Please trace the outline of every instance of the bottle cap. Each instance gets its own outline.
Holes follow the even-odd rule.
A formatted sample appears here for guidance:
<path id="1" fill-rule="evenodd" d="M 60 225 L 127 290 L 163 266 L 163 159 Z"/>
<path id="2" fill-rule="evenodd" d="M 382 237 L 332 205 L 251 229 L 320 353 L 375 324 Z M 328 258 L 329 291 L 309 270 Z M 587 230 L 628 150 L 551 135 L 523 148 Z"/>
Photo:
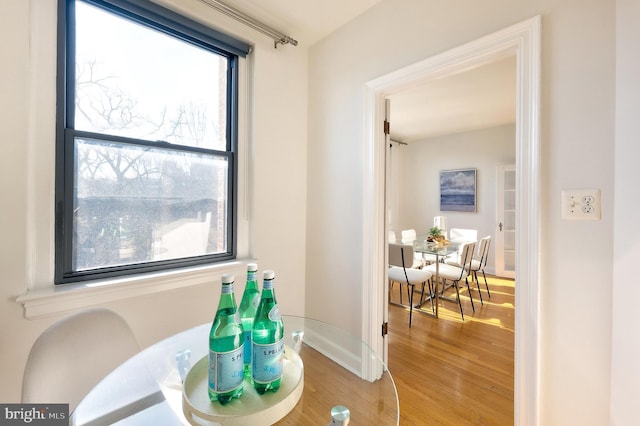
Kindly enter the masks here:
<path id="1" fill-rule="evenodd" d="M 263 279 L 265 279 L 269 280 L 274 279 L 275 275 L 275 272 L 272 270 L 266 270 L 264 271 L 263 272 Z"/>
<path id="2" fill-rule="evenodd" d="M 225 284 L 234 283 L 234 275 L 229 273 L 224 273 L 221 278 L 222 284 Z"/>
<path id="3" fill-rule="evenodd" d="M 247 271 L 250 272 L 256 272 L 258 269 L 258 265 L 255 263 L 251 263 L 247 264 Z"/>

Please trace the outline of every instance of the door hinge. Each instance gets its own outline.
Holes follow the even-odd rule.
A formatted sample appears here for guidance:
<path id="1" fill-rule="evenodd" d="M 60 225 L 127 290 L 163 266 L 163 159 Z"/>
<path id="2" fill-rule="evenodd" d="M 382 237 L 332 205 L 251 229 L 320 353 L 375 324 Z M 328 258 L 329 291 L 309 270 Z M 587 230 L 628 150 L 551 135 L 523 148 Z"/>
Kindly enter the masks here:
<path id="1" fill-rule="evenodd" d="M 389 135 L 390 133 L 390 122 L 386 120 L 384 122 L 384 133 L 385 135 Z"/>
<path id="2" fill-rule="evenodd" d="M 386 322 L 382 324 L 382 335 L 383 337 L 387 335 L 388 333 L 388 322 Z"/>

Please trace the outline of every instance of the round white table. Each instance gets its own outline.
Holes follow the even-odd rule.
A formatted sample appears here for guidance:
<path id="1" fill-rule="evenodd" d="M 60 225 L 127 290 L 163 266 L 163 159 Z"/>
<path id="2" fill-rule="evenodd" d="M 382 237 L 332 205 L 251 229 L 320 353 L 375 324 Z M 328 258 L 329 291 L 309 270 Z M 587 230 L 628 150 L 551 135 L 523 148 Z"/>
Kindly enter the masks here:
<path id="1" fill-rule="evenodd" d="M 347 409 L 354 424 L 381 425 L 399 425 L 399 406 L 396 389 L 391 375 L 379 357 L 362 341 L 340 328 L 315 320 L 291 316 L 283 316 L 285 328 L 285 345 L 290 349 L 289 356 L 302 362 L 302 389 L 284 413 L 264 416 L 264 423 L 256 423 L 253 416 L 251 425 L 269 424 L 288 425 L 311 424 L 324 425 L 332 422 L 332 409 L 339 407 Z M 208 355 L 208 337 L 211 324 L 205 323 L 172 336 L 149 347 L 124 363 L 98 384 L 81 402 L 71 416 L 71 425 L 156 425 L 223 424 L 228 422 L 196 417 L 187 419 L 183 404 L 183 382 L 200 360 Z M 239 405 L 234 407 L 238 416 L 243 416 Z M 243 397 L 228 404 L 243 404 Z M 185 410 L 189 414 L 194 410 Z"/>

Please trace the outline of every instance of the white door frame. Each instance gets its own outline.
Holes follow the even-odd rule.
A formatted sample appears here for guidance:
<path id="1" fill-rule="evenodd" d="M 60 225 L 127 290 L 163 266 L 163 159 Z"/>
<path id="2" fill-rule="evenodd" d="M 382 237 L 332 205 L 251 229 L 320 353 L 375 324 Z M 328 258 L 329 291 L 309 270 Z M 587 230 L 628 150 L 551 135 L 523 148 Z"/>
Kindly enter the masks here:
<path id="1" fill-rule="evenodd" d="M 387 152 L 383 131 L 385 99 L 416 84 L 461 72 L 515 54 L 517 63 L 516 126 L 517 211 L 516 226 L 519 232 L 516 238 L 516 305 L 514 361 L 515 365 L 514 402 L 515 414 L 514 425 L 536 425 L 539 421 L 540 357 L 539 270 L 540 192 L 539 145 L 540 54 L 541 20 L 539 15 L 527 20 L 368 82 L 365 86 L 365 100 L 363 214 L 363 246 L 370 249 L 363 254 L 363 282 L 370 285 L 363 285 L 362 326 L 362 338 L 379 354 L 383 354 L 385 341 L 380 332 L 384 317 L 384 298 L 388 297 L 383 288 L 387 280 L 385 260 L 387 243 L 385 187 Z"/>

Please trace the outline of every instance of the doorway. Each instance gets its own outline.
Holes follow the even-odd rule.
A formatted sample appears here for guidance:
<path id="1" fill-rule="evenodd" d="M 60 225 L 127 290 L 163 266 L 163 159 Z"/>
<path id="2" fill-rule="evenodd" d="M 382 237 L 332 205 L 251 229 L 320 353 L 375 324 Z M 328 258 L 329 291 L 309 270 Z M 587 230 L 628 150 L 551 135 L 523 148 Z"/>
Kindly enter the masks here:
<path id="1" fill-rule="evenodd" d="M 539 282 L 538 269 L 540 180 L 539 175 L 539 146 L 540 36 L 541 18 L 537 16 L 530 19 L 369 82 L 365 88 L 365 161 L 363 246 L 373 248 L 364 258 L 363 282 L 374 283 L 363 288 L 363 302 L 362 337 L 372 348 L 386 357 L 387 342 L 380 330 L 387 309 L 386 196 L 386 165 L 389 153 L 384 134 L 385 101 L 391 94 L 404 90 L 419 82 L 423 82 L 491 62 L 502 57 L 515 54 L 517 62 L 516 131 L 516 159 L 518 196 L 516 200 L 516 225 L 520 235 L 517 241 L 516 275 L 518 282 L 516 293 L 516 310 L 529 313 L 525 315 L 516 315 L 514 404 L 515 408 L 514 424 L 537 424 L 538 416 L 539 313 L 538 304 Z"/>
<path id="2" fill-rule="evenodd" d="M 514 53 L 504 58 L 428 82 L 390 96 L 390 147 L 388 157 L 390 174 L 387 226 L 397 233 L 403 229 L 416 229 L 419 235 L 424 234 L 435 224 L 434 217 L 443 215 L 446 219 L 445 228 L 476 229 L 478 239 L 489 235 L 492 239 L 486 270 L 493 274 L 501 257 L 497 251 L 501 237 L 508 233 L 507 244 L 515 234 L 515 178 L 511 182 L 514 189 L 503 194 L 509 196 L 509 217 L 503 219 L 498 203 L 503 199 L 497 192 L 501 176 L 498 170 L 515 162 L 516 78 L 516 58 Z M 462 199 L 457 196 L 453 204 L 441 205 L 439 196 L 442 171 L 449 176 L 473 176 L 472 206 L 460 207 L 454 203 Z M 510 264 L 514 263 L 515 248 L 511 243 L 508 254 Z M 462 200 L 469 204 L 469 194 Z M 498 226 L 508 219 L 508 226 Z"/>

